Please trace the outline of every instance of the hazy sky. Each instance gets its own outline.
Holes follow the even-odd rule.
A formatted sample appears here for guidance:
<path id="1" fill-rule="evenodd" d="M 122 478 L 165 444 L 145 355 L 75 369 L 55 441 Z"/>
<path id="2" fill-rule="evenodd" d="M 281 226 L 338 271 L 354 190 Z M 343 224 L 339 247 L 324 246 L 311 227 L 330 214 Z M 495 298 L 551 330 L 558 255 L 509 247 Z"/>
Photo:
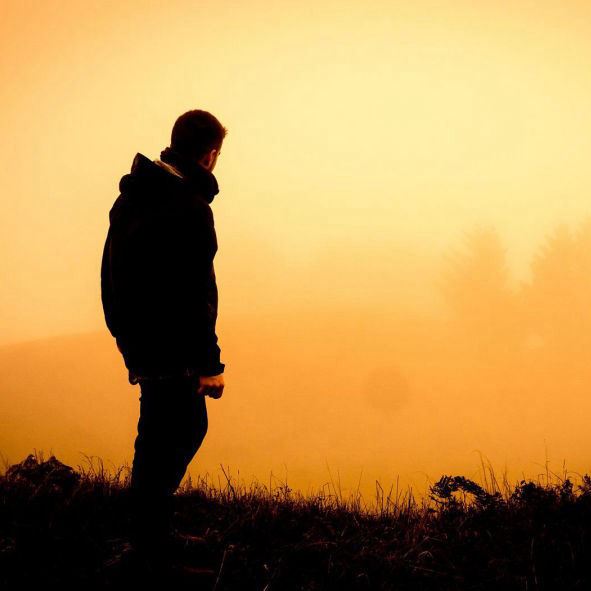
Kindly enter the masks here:
<path id="1" fill-rule="evenodd" d="M 175 117 L 193 107 L 212 111 L 230 131 L 215 172 L 222 190 L 213 205 L 220 246 L 216 263 L 223 307 L 250 306 L 224 287 L 245 264 L 245 255 L 260 257 L 251 274 L 278 276 L 323 257 L 328 270 L 339 252 L 345 262 L 359 246 L 382 257 L 390 242 L 403 248 L 409 263 L 423 251 L 437 254 L 460 241 L 462 231 L 481 221 L 496 226 L 506 243 L 513 271 L 524 276 L 537 243 L 559 222 L 575 223 L 590 212 L 588 190 L 591 172 L 588 162 L 591 133 L 591 5 L 585 1 L 432 2 L 428 1 L 153 2 L 23 1 L 3 1 L 0 38 L 1 106 L 0 180 L 4 227 L 1 234 L 0 343 L 103 327 L 99 296 L 99 265 L 109 209 L 117 195 L 117 180 L 128 171 L 137 150 L 155 159 L 168 142 Z"/>

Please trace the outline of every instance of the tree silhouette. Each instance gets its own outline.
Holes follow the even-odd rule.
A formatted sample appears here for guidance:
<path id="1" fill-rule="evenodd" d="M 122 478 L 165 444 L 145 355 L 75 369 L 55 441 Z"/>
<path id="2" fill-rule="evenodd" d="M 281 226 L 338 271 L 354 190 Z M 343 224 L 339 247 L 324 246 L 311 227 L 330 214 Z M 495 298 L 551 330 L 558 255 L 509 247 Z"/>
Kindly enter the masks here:
<path id="1" fill-rule="evenodd" d="M 478 354 L 492 355 L 506 352 L 515 345 L 521 334 L 518 328 L 518 313 L 516 295 L 510 285 L 510 276 L 506 262 L 506 251 L 496 230 L 486 226 L 480 226 L 464 234 L 463 249 L 453 251 L 444 256 L 447 262 L 442 281 L 443 293 L 451 309 L 453 326 L 458 338 L 465 338 L 467 346 L 474 347 Z"/>
<path id="2" fill-rule="evenodd" d="M 531 263 L 532 277 L 530 282 L 523 285 L 522 290 L 525 311 L 530 329 L 541 338 L 545 346 L 570 354 L 581 351 L 581 347 L 590 350 L 591 316 L 591 218 L 587 218 L 573 234 L 565 223 L 558 225 L 535 255 Z"/>

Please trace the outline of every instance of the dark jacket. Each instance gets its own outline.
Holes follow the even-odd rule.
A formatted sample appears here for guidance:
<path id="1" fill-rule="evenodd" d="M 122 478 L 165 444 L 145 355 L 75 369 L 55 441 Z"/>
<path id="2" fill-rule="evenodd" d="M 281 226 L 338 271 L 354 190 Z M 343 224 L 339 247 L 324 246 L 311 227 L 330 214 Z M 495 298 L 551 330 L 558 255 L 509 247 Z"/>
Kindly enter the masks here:
<path id="1" fill-rule="evenodd" d="M 215 327 L 217 317 L 218 295 L 213 260 L 218 247 L 210 203 L 219 191 L 215 175 L 198 165 L 187 174 L 161 161 L 153 161 L 138 152 L 134 159 L 130 173 L 123 176 L 119 184 L 120 194 L 109 213 L 110 224 L 104 248 L 101 269 L 101 294 L 106 323 L 122 354 L 132 383 L 137 383 L 137 376 L 152 377 L 190 372 L 205 376 L 216 375 L 224 371 L 225 364 L 220 362 L 220 352 Z"/>

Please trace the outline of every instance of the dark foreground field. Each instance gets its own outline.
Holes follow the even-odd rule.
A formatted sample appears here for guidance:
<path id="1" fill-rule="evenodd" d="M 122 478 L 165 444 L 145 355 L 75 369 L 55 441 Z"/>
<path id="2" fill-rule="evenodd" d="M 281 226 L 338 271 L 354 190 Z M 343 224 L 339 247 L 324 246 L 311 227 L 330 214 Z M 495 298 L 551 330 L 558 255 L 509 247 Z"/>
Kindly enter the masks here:
<path id="1" fill-rule="evenodd" d="M 577 483 L 557 478 L 536 483 L 522 482 L 512 489 L 506 484 L 499 486 L 490 471 L 484 488 L 462 477 L 443 477 L 431 488 L 431 499 L 418 503 L 409 494 L 379 497 L 372 513 L 355 498 L 345 499 L 335 493 L 302 498 L 285 486 L 272 489 L 262 485 L 240 486 L 228 478 L 223 486 L 213 486 L 204 479 L 185 487 L 175 497 L 175 525 L 180 531 L 205 537 L 205 544 L 179 555 L 179 561 L 199 569 L 210 569 L 209 574 L 194 572 L 190 583 L 170 581 L 166 588 L 231 590 L 359 589 L 426 590 L 493 589 L 498 590 L 591 589 L 591 480 L 586 475 Z M 19 589 L 41 584 L 45 588 L 132 588 L 117 557 L 127 541 L 126 496 L 127 469 L 111 475 L 91 464 L 89 469 L 72 470 L 52 458 L 31 455 L 20 464 L 7 468 L 0 478 L 0 589 Z"/>

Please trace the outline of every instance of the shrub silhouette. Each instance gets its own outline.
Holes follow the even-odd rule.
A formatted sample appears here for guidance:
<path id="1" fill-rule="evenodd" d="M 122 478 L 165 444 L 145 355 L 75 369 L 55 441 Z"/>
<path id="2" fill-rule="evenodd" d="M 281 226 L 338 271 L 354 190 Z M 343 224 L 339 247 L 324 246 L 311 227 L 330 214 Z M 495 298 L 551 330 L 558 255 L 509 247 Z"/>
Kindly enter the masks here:
<path id="1" fill-rule="evenodd" d="M 487 509 L 496 508 L 503 502 L 500 492 L 489 493 L 473 481 L 461 476 L 442 476 L 439 481 L 430 488 L 430 497 L 437 503 L 447 509 L 454 508 L 458 508 L 461 502 L 453 496 L 453 493 L 461 492 L 471 496 L 479 509 Z"/>
<path id="2" fill-rule="evenodd" d="M 80 475 L 74 471 L 71 467 L 62 463 L 52 455 L 47 461 L 40 460 L 31 453 L 25 460 L 8 468 L 6 474 L 6 478 L 14 482 L 25 482 L 36 487 L 40 491 L 52 490 L 54 492 L 70 493 L 80 480 Z"/>

